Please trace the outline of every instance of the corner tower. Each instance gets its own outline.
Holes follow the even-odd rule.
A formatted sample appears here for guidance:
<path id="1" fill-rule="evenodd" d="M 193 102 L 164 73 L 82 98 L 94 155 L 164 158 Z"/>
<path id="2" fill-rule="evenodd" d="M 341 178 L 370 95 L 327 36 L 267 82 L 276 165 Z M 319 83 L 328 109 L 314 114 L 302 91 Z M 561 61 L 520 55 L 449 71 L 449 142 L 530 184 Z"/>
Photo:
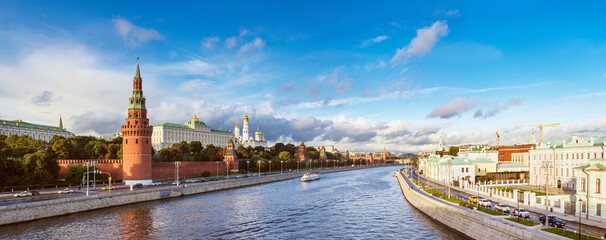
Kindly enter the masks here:
<path id="1" fill-rule="evenodd" d="M 146 100 L 143 95 L 142 86 L 142 80 L 139 69 L 139 58 L 137 58 L 136 72 L 133 81 L 133 88 L 132 95 L 129 100 L 128 117 L 125 121 L 125 125 L 121 127 L 123 139 L 123 178 L 126 185 L 141 183 L 145 185 L 152 185 L 151 151 L 152 153 L 151 139 L 153 127 L 149 125 L 149 121 L 145 104 Z"/>

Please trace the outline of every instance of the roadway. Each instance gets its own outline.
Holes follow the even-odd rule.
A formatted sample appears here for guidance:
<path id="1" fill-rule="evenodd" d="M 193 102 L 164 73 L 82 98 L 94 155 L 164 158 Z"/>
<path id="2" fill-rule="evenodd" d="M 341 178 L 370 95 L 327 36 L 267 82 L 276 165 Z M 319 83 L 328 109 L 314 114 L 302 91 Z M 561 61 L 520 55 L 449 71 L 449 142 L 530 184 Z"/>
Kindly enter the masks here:
<path id="1" fill-rule="evenodd" d="M 603 237 L 606 232 L 606 228 L 600 228 L 581 224 L 581 231 L 585 234 L 597 237 Z M 432 188 L 439 190 L 445 193 L 448 193 L 448 187 L 431 181 L 427 181 L 423 176 L 420 179 L 422 183 L 424 183 Z M 451 196 L 452 196 L 469 201 L 469 197 L 478 195 L 473 195 L 466 192 L 460 191 L 454 188 L 450 188 Z M 539 222 L 539 216 L 544 216 L 546 212 L 534 212 L 527 209 L 530 213 L 530 220 L 537 222 Z M 566 221 L 565 229 L 572 231 L 578 231 L 578 223 L 571 221 Z M 482 197 L 491 201 L 491 209 L 495 210 L 494 207 L 499 203 L 490 198 Z M 412 169 L 409 169 L 409 175 L 412 174 L 413 179 L 419 179 L 419 177 L 416 172 L 412 172 Z M 510 206 L 511 207 L 517 208 L 517 206 Z M 521 208 L 525 208 L 522 205 Z"/>

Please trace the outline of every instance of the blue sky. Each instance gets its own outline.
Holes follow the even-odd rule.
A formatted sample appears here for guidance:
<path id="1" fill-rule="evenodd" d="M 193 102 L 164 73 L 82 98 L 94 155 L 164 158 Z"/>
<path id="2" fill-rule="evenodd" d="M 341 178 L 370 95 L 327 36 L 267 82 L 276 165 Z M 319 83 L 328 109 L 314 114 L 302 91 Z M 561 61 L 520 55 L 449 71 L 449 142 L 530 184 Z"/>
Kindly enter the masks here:
<path id="1" fill-rule="evenodd" d="M 0 118 L 56 125 L 58 115 L 62 114 L 67 127 L 78 134 L 93 135 L 113 133 L 123 123 L 137 55 L 141 58 L 140 63 L 152 123 L 170 122 L 183 123 L 195 115 L 215 128 L 230 129 L 247 113 L 251 116 L 251 128 L 259 127 L 271 142 L 282 136 L 314 145 L 331 144 L 342 150 L 380 150 L 384 146 L 393 151 L 434 150 L 441 135 L 448 144 L 495 144 L 494 131 L 502 132 L 502 142 L 510 144 L 527 141 L 533 129 L 512 126 L 560 122 L 562 126 L 546 131 L 547 136 L 567 137 L 573 134 L 599 135 L 606 133 L 606 122 L 601 103 L 606 97 L 606 20 L 601 12 L 605 4 L 601 2 L 572 3 L 539 1 L 510 1 L 501 3 L 428 1 L 424 2 L 387 1 L 368 3 L 306 1 L 302 2 L 197 2 L 173 4 L 162 2 L 73 2 L 68 5 L 45 1 L 6 1 L 0 9 L 0 107 Z"/>

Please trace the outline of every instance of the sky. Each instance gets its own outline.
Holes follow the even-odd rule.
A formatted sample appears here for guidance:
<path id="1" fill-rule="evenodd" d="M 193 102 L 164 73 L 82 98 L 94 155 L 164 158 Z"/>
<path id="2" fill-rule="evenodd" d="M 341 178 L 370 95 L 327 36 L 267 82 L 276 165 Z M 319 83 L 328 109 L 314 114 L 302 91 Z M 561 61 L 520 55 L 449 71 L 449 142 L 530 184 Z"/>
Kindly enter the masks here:
<path id="1" fill-rule="evenodd" d="M 174 4 L 158 1 L 91 1 L 69 2 L 33 1 L 4 1 L 0 13 L 0 119 L 56 125 L 61 114 L 65 128 L 79 135 L 114 134 L 124 122 L 138 56 L 151 124 L 187 122 L 195 115 L 212 128 L 231 130 L 248 113 L 252 130 L 259 128 L 271 145 L 281 137 L 310 145 L 334 145 L 341 151 L 374 151 L 411 152 L 436 150 L 441 135 L 446 145 L 469 144 L 496 144 L 496 130 L 501 133 L 501 144 L 527 143 L 532 133 L 539 134 L 536 127 L 516 127 L 542 124 L 561 123 L 555 128 L 545 128 L 545 136 L 566 138 L 572 135 L 606 135 L 606 116 L 603 103 L 606 99 L 606 20 L 603 16 L 604 2 L 524 1 L 487 2 L 483 1 L 374 1 L 370 2 L 344 1 L 255 1 L 185 2 Z"/>

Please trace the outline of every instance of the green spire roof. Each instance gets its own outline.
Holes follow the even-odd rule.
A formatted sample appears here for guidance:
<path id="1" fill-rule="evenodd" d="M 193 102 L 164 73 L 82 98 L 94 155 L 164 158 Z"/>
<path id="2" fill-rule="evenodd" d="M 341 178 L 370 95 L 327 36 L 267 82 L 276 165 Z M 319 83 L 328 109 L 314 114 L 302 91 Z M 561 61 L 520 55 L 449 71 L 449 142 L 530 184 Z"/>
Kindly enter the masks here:
<path id="1" fill-rule="evenodd" d="M 137 62 L 135 76 L 133 77 L 137 78 L 141 78 L 140 74 L 139 65 L 138 60 L 139 62 L 139 57 L 137 57 Z"/>
<path id="2" fill-rule="evenodd" d="M 63 129 L 62 118 L 60 114 L 59 128 Z"/>

